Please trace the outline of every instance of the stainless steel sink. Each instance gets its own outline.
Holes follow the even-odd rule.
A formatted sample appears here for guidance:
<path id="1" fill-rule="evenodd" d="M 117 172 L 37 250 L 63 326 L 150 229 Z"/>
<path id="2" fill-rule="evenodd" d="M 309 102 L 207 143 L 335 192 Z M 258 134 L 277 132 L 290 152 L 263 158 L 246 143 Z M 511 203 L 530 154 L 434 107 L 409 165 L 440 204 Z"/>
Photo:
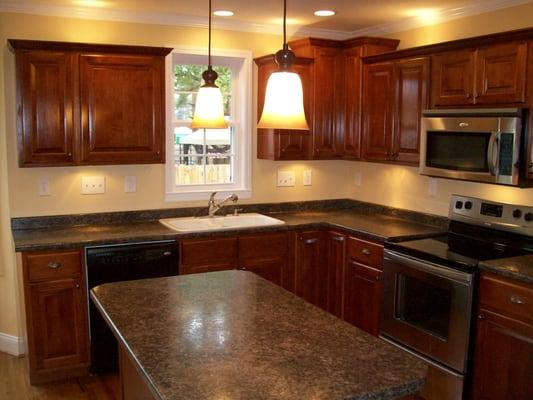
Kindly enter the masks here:
<path id="1" fill-rule="evenodd" d="M 180 232 L 191 232 L 212 231 L 243 228 L 268 226 L 281 225 L 285 223 L 284 221 L 264 215 L 256 213 L 245 213 L 237 216 L 231 215 L 226 216 L 204 217 L 195 217 L 173 218 L 161 219 L 159 222 L 171 229 Z"/>

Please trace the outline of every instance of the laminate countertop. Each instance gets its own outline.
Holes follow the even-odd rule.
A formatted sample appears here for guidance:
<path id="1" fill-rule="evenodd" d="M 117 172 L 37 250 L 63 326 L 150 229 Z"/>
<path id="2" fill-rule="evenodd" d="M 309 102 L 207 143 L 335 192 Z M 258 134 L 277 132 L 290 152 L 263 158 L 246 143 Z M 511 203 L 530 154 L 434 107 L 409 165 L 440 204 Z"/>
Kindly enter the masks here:
<path id="1" fill-rule="evenodd" d="M 479 267 L 481 269 L 519 281 L 527 283 L 533 283 L 533 254 L 513 257 L 494 260 L 484 261 L 480 262 Z"/>
<path id="2" fill-rule="evenodd" d="M 424 383 L 427 370 L 425 363 L 403 351 L 356 328 L 252 273 L 243 271 L 225 271 L 191 275 L 105 284 L 93 289 L 90 295 L 122 346 L 141 372 L 142 377 L 157 399 L 213 400 L 218 399 L 290 400 L 299 399 L 333 400 L 338 399 L 395 399 L 417 393 Z"/>
<path id="3" fill-rule="evenodd" d="M 28 251 L 49 250 L 121 243 L 184 238 L 209 237 L 284 230 L 330 228 L 343 230 L 371 240 L 382 241 L 394 239 L 412 239 L 436 235 L 444 229 L 411 220 L 405 217 L 385 215 L 355 208 L 330 211 L 304 211 L 298 212 L 264 213 L 285 221 L 284 225 L 269 227 L 238 229 L 230 229 L 223 231 L 209 232 L 182 233 L 171 230 L 157 221 L 128 222 L 107 224 L 95 224 L 79 226 L 68 226 L 49 228 L 12 230 L 16 251 Z"/>

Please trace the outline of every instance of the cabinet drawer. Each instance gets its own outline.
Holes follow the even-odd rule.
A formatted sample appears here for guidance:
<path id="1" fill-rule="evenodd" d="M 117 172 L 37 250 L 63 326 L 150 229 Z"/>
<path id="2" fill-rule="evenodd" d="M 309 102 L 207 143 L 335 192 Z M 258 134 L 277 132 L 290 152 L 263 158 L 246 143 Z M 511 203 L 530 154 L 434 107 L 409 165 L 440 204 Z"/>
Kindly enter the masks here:
<path id="1" fill-rule="evenodd" d="M 47 280 L 52 280 L 76 276 L 81 274 L 82 262 L 81 254 L 79 250 L 74 250 L 56 253 L 24 253 L 23 258 L 24 264 L 27 270 L 28 280 L 31 282 Z"/>
<path id="2" fill-rule="evenodd" d="M 483 307 L 501 312 L 507 315 L 514 316 L 526 320 L 533 321 L 533 285 L 521 284 L 514 282 L 489 274 L 482 274 L 480 284 L 480 302 Z"/>
<path id="3" fill-rule="evenodd" d="M 383 262 L 383 246 L 378 244 L 366 241 L 352 237 L 348 238 L 347 253 L 349 258 L 359 263 L 368 265 L 377 268 L 381 270 Z"/>
<path id="4" fill-rule="evenodd" d="M 271 258 L 282 257 L 287 253 L 288 245 L 288 237 L 286 233 L 276 233 L 272 234 L 265 234 L 239 237 L 239 258 L 246 259 Z"/>
<path id="5" fill-rule="evenodd" d="M 181 265 L 194 266 L 230 263 L 237 258 L 237 238 L 233 237 L 228 238 L 221 238 L 194 240 L 187 240 L 182 242 L 181 247 Z"/>

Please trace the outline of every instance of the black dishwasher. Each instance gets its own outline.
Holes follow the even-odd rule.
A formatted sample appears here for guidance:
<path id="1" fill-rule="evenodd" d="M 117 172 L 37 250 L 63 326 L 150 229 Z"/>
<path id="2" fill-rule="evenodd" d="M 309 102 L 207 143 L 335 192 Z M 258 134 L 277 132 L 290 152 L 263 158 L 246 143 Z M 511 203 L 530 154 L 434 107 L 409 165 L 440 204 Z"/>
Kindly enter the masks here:
<path id="1" fill-rule="evenodd" d="M 87 274 L 87 282 L 89 290 L 104 283 L 179 275 L 179 267 L 178 247 L 175 241 L 160 241 L 96 247 L 90 247 L 86 249 Z M 89 308 L 90 318 L 91 364 L 91 372 L 96 373 L 114 372 L 118 370 L 118 350 L 116 340 L 100 313 L 90 300 Z"/>

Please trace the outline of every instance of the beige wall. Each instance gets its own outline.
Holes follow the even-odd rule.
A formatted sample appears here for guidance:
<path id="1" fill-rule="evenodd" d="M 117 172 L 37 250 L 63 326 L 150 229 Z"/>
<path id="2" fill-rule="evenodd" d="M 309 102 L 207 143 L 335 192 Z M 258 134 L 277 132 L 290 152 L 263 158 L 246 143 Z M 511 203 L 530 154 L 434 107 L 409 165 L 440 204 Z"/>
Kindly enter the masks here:
<path id="1" fill-rule="evenodd" d="M 182 45 L 205 46 L 205 30 L 151 25 L 90 21 L 18 14 L 0 14 L 0 42 L 4 45 L 0 57 L 0 83 L 5 83 L 5 95 L 0 100 L 0 234 L 0 332 L 16 335 L 21 334 L 16 292 L 15 262 L 9 230 L 9 217 L 185 206 L 192 203 L 164 203 L 164 166 L 133 166 L 21 169 L 16 164 L 14 88 L 14 59 L 5 46 L 6 38 L 76 41 L 163 46 Z M 449 193 L 459 193 L 533 205 L 533 191 L 505 188 L 497 186 L 437 180 L 437 197 L 427 196 L 428 178 L 419 176 L 415 168 L 395 167 L 378 164 L 342 161 L 295 163 L 279 163 L 255 159 L 255 134 L 253 134 L 253 197 L 249 202 L 282 201 L 350 197 L 388 205 L 446 215 Z M 469 18 L 431 27 L 390 35 L 401 40 L 404 47 L 524 27 L 533 19 L 533 4 Z M 224 31 L 215 31 L 213 47 L 251 50 L 255 57 L 278 50 L 280 39 L 276 36 Z M 101 196 L 83 196 L 79 195 L 80 177 L 85 175 L 102 174 L 107 178 L 108 192 Z M 275 188 L 275 175 L 278 168 L 294 169 L 297 173 L 297 185 L 293 188 Z M 37 180 L 41 177 L 49 177 L 53 196 L 40 198 L 37 194 Z M 123 179 L 124 175 L 137 175 L 138 192 L 134 194 L 123 194 Z M 301 172 L 305 168 L 313 169 L 313 187 L 303 187 Z M 363 176 L 362 186 L 355 186 L 355 172 L 361 172 Z"/>

